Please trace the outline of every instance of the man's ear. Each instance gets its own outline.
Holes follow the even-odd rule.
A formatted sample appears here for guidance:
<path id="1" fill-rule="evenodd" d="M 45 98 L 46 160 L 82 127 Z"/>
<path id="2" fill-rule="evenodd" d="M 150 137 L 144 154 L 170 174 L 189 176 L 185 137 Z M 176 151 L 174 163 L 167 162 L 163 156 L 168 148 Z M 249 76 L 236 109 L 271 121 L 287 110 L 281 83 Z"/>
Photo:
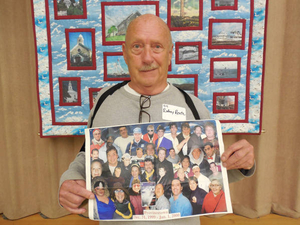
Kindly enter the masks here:
<path id="1" fill-rule="evenodd" d="M 172 64 L 171 63 L 173 51 L 173 45 L 174 47 L 173 43 L 169 51 L 169 64 L 168 65 Z"/>
<path id="2" fill-rule="evenodd" d="M 125 43 L 123 43 L 122 46 L 123 57 L 126 64 L 127 64 L 128 66 L 127 61 L 126 48 Z"/>

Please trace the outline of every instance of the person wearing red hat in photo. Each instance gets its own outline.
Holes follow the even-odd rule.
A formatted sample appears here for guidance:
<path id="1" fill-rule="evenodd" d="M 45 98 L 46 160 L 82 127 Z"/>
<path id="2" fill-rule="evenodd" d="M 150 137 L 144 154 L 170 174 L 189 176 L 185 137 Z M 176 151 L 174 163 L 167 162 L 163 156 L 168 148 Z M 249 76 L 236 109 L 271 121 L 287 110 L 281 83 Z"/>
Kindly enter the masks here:
<path id="1" fill-rule="evenodd" d="M 105 143 L 101 138 L 101 130 L 99 129 L 94 129 L 93 132 L 93 139 L 90 141 L 92 142 L 90 148 L 91 152 L 93 149 L 97 149 L 99 150 Z"/>

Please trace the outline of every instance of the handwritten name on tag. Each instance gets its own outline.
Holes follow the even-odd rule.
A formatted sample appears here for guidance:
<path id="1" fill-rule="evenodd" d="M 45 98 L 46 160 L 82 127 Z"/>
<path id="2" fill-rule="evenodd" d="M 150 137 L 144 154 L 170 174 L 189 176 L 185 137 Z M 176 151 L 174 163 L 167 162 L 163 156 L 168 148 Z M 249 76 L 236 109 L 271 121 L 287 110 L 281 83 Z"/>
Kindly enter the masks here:
<path id="1" fill-rule="evenodd" d="M 162 107 L 162 119 L 167 120 L 178 121 L 182 120 L 186 120 L 186 110 L 185 108 L 172 105 L 167 104 L 163 104 Z"/>

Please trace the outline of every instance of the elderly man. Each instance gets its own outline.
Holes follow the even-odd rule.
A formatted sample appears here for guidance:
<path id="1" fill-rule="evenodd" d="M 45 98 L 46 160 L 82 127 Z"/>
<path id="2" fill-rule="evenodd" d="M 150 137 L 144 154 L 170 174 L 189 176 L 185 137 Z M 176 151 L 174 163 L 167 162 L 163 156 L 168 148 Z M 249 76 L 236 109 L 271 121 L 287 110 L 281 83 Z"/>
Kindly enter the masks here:
<path id="1" fill-rule="evenodd" d="M 101 131 L 100 129 L 97 129 L 93 130 L 93 140 L 92 138 L 91 143 L 90 150 L 92 150 L 96 148 L 96 149 L 100 149 L 105 143 L 101 138 Z"/>
<path id="2" fill-rule="evenodd" d="M 172 196 L 170 199 L 170 213 L 180 213 L 181 217 L 188 216 L 192 215 L 193 210 L 192 207 L 192 206 L 188 198 L 187 198 L 182 194 L 183 186 L 182 188 L 181 183 L 178 179 L 174 179 L 172 182 L 171 186 L 172 190 Z"/>
<path id="3" fill-rule="evenodd" d="M 186 111 L 186 120 L 193 120 L 196 118 L 207 119 L 210 117 L 209 112 L 198 98 L 192 95 L 186 95 L 178 89 L 167 82 L 168 67 L 171 62 L 173 47 L 171 36 L 169 29 L 165 22 L 159 18 L 153 15 L 147 14 L 139 17 L 133 20 L 128 27 L 125 42 L 122 46 L 124 59 L 128 66 L 131 81 L 128 83 L 117 84 L 116 86 L 104 88 L 99 92 L 95 106 L 91 111 L 87 127 L 115 126 L 113 125 L 127 124 L 141 122 L 152 122 L 165 121 L 166 116 L 161 107 L 170 105 L 175 106 L 177 110 Z M 62 176 L 60 181 L 59 200 L 61 205 L 70 212 L 80 214 L 85 212 L 86 210 L 80 206 L 86 198 L 93 199 L 94 194 L 86 189 L 84 172 L 85 168 L 85 156 L 84 152 L 80 152 L 68 169 Z M 254 174 L 254 148 L 245 140 L 241 140 L 229 147 L 223 154 L 221 159 L 225 167 L 227 167 L 230 181 L 237 181 Z M 191 99 L 196 111 L 190 108 L 190 103 L 185 102 L 185 95 Z M 194 223 L 199 224 L 199 218 L 190 218 L 188 223 Z M 179 224 L 183 221 L 174 220 L 171 224 Z M 120 109 L 127 109 L 130 105 L 130 110 L 123 110 L 120 116 Z M 167 220 L 158 224 L 169 224 Z"/>
<path id="4" fill-rule="evenodd" d="M 136 153 L 137 148 L 142 148 L 144 150 L 146 146 L 147 142 L 146 141 L 142 139 L 142 133 L 141 128 L 137 127 L 135 129 L 134 127 L 133 133 L 134 139 L 129 143 L 128 144 L 126 149 L 126 153 L 128 153 L 132 156 L 136 156 L 137 152 Z"/>

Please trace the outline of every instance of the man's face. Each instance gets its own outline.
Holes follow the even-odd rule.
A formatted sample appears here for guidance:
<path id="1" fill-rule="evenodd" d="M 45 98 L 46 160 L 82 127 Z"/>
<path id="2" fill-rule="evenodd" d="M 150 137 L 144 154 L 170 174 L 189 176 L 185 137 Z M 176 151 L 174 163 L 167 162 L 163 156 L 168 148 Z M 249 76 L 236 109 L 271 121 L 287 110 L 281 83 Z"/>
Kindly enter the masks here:
<path id="1" fill-rule="evenodd" d="M 172 183 L 171 187 L 173 195 L 173 196 L 177 196 L 180 195 L 181 191 L 182 193 L 182 188 L 181 184 L 179 180 L 173 180 Z"/>
<path id="2" fill-rule="evenodd" d="M 136 152 L 138 158 L 141 158 L 143 155 L 143 150 L 142 149 L 138 149 Z"/>
<path id="3" fill-rule="evenodd" d="M 211 148 L 211 146 L 207 145 L 204 147 L 204 150 L 205 152 L 208 157 L 212 157 L 214 152 L 214 148 Z"/>
<path id="4" fill-rule="evenodd" d="M 127 138 L 128 136 L 128 132 L 126 128 L 127 127 L 121 127 L 120 129 L 119 127 L 119 132 L 122 137 L 123 138 Z"/>
<path id="5" fill-rule="evenodd" d="M 110 166 L 116 166 L 118 161 L 117 162 L 118 158 L 118 155 L 115 150 L 112 150 L 108 152 L 107 155 L 107 159 L 109 163 Z"/>
<path id="6" fill-rule="evenodd" d="M 148 145 L 146 148 L 147 155 L 148 155 L 151 156 L 149 155 L 154 156 L 154 149 L 152 145 Z"/>
<path id="7" fill-rule="evenodd" d="M 142 134 L 140 133 L 134 133 L 134 138 L 136 142 L 139 142 L 141 140 Z"/>
<path id="8" fill-rule="evenodd" d="M 125 195 L 123 190 L 122 189 L 119 189 L 115 190 L 115 192 L 116 200 L 120 203 L 122 203 L 124 199 Z"/>
<path id="9" fill-rule="evenodd" d="M 98 130 L 97 130 L 93 132 L 93 137 L 98 141 L 100 141 L 101 136 L 101 132 Z"/>
<path id="10" fill-rule="evenodd" d="M 196 129 L 194 131 L 197 136 L 198 136 L 199 138 L 202 133 L 201 128 L 200 127 L 196 127 Z"/>
<path id="11" fill-rule="evenodd" d="M 194 159 L 199 159 L 199 158 L 201 154 L 201 150 L 198 148 L 194 149 L 192 152 L 192 156 L 193 154 Z"/>
<path id="12" fill-rule="evenodd" d="M 156 18 L 152 19 L 141 19 L 134 21 L 134 26 L 132 23 L 131 29 L 127 29 L 126 39 L 125 44 L 122 45 L 124 59 L 128 67 L 131 79 L 130 86 L 134 89 L 139 92 L 146 88 L 159 88 L 163 90 L 166 86 L 167 80 L 168 67 L 171 61 L 172 53 L 172 47 L 169 32 L 164 24 Z M 152 16 L 146 15 L 147 18 Z"/>
<path id="13" fill-rule="evenodd" d="M 190 128 L 186 127 L 183 127 L 182 132 L 183 134 L 187 136 L 188 135 L 190 134 Z"/>
<path id="14" fill-rule="evenodd" d="M 92 152 L 92 157 L 91 155 L 92 159 L 92 160 L 100 158 L 99 157 L 99 152 L 95 150 L 95 151 Z"/>
<path id="15" fill-rule="evenodd" d="M 164 133 L 164 131 L 163 130 L 159 130 L 158 129 L 157 134 L 159 138 L 163 137 Z"/>
<path id="16" fill-rule="evenodd" d="M 94 162 L 93 164 L 92 162 L 91 169 L 91 174 L 92 178 L 96 177 L 97 176 L 101 176 L 102 172 L 102 168 L 100 164 L 100 162 Z"/>
<path id="17" fill-rule="evenodd" d="M 163 185 L 161 184 L 157 184 L 155 188 L 155 192 L 156 198 L 158 198 L 164 194 L 164 192 Z"/>
<path id="18" fill-rule="evenodd" d="M 176 134 L 178 129 L 177 128 L 175 125 L 172 125 L 170 129 L 171 134 Z"/>
<path id="19" fill-rule="evenodd" d="M 192 170 L 194 174 L 194 176 L 198 178 L 200 175 L 200 168 L 198 167 L 194 167 Z"/>
<path id="20" fill-rule="evenodd" d="M 171 157 L 175 157 L 176 154 L 174 149 L 170 149 L 169 153 Z"/>
<path id="21" fill-rule="evenodd" d="M 166 154 L 164 150 L 159 150 L 158 155 L 159 161 L 162 161 L 160 162 L 164 161 L 164 160 L 166 156 Z"/>
<path id="22" fill-rule="evenodd" d="M 206 126 L 205 129 L 205 133 L 208 138 L 214 138 L 215 136 L 214 129 L 210 126 Z"/>
<path id="23" fill-rule="evenodd" d="M 145 161 L 145 170 L 149 173 L 153 170 L 154 166 L 152 162 L 150 161 Z"/>
<path id="24" fill-rule="evenodd" d="M 108 136 L 107 142 L 107 146 L 112 146 L 113 142 L 113 138 L 110 136 L 109 138 Z"/>

